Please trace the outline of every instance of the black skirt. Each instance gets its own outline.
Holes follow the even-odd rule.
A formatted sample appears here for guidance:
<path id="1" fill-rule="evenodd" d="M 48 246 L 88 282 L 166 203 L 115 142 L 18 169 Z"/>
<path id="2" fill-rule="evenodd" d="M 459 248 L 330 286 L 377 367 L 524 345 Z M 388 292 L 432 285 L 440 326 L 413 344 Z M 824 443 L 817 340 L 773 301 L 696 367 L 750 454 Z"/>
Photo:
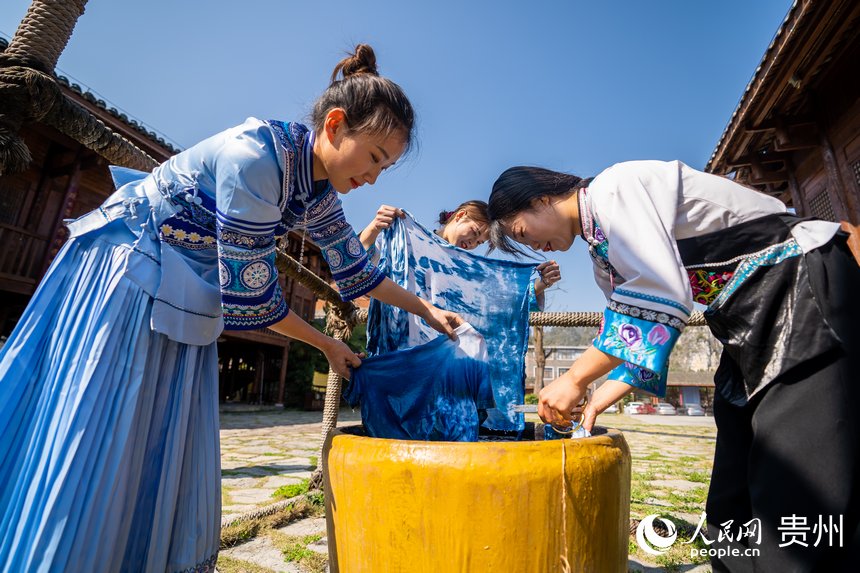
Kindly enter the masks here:
<path id="1" fill-rule="evenodd" d="M 723 344 L 723 353 L 715 379 L 716 390 L 731 404 L 742 405 L 781 376 L 807 362 L 827 353 L 860 350 L 843 313 L 850 306 L 849 293 L 854 288 L 854 296 L 860 296 L 860 269 L 856 264 L 828 263 L 826 254 L 830 249 L 817 249 L 803 255 L 791 235 L 791 227 L 804 220 L 786 213 L 759 218 L 718 232 L 677 241 L 682 260 L 687 270 L 702 269 L 735 273 L 733 279 L 724 287 L 732 292 L 721 293 L 704 314 L 713 335 Z M 847 234 L 840 232 L 827 244 L 847 251 Z"/>

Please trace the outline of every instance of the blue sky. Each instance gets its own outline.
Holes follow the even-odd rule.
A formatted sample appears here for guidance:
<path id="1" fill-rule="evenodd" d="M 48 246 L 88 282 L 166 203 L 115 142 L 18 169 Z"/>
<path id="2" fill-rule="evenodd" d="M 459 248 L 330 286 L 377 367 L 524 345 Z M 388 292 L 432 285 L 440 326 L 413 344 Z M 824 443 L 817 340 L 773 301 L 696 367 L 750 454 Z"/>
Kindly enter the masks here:
<path id="1" fill-rule="evenodd" d="M 90 0 L 58 65 L 59 70 L 184 148 L 249 116 L 305 121 L 315 98 L 325 89 L 333 65 L 357 42 L 370 43 L 376 51 L 381 72 L 404 86 L 419 115 L 419 151 L 371 188 L 362 188 L 343 198 L 348 217 L 357 229 L 366 225 L 381 202 L 406 208 L 429 226 L 441 209 L 451 209 L 464 199 L 485 199 L 498 173 L 515 164 L 539 165 L 588 177 L 617 162 L 635 159 L 679 159 L 699 169 L 705 165 L 744 89 L 790 5 L 790 0 L 653 1 L 436 1 L 430 2 L 222 0 Z M 550 310 L 600 310 L 605 302 L 593 282 L 591 264 L 583 244 L 577 240 L 569 252 L 554 255 L 562 266 L 563 280 L 549 295 Z M 28 0 L 4 0 L 0 8 L 0 33 L 10 38 L 28 7 Z"/>

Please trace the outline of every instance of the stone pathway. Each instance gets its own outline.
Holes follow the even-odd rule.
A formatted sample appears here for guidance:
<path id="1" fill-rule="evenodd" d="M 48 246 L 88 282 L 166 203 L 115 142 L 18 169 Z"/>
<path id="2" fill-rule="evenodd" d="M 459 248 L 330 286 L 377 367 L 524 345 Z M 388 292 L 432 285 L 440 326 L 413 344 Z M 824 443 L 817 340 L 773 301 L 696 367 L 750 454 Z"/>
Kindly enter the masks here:
<path id="1" fill-rule="evenodd" d="M 322 412 L 283 411 L 224 411 L 221 415 L 221 436 L 223 516 L 227 519 L 279 501 L 274 495 L 279 487 L 300 483 L 309 477 L 316 465 Z M 708 486 L 716 433 L 712 418 L 685 419 L 678 416 L 665 424 L 657 417 L 640 417 L 617 414 L 600 416 L 600 424 L 623 430 L 633 457 L 631 517 L 639 519 L 655 512 L 678 523 L 696 524 L 704 508 L 704 496 Z M 323 517 L 310 517 L 258 535 L 253 540 L 220 552 L 218 567 L 220 573 L 320 573 L 326 569 L 325 521 Z M 667 571 L 702 573 L 710 570 L 710 566 L 689 558 L 689 549 L 676 544 L 665 554 L 655 558 L 640 551 L 632 537 L 629 571 L 647 573 Z M 339 426 L 360 423 L 360 413 L 345 409 L 339 414 Z"/>
<path id="2" fill-rule="evenodd" d="M 255 412 L 221 412 L 222 507 L 222 519 L 227 520 L 241 514 L 279 501 L 273 495 L 279 487 L 292 484 L 298 484 L 309 478 L 316 467 L 320 436 L 322 413 L 282 410 Z M 360 413 L 345 408 L 339 414 L 339 426 L 360 423 Z"/>

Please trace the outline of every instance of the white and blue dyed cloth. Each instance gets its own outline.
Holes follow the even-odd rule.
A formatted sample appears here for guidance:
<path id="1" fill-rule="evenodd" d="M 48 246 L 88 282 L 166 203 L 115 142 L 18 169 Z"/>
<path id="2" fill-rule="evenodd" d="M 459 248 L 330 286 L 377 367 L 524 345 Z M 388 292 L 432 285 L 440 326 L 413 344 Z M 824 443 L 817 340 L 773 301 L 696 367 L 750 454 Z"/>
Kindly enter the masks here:
<path id="1" fill-rule="evenodd" d="M 511 406 L 524 403 L 525 358 L 528 342 L 528 319 L 530 310 L 536 309 L 533 282 L 534 264 L 492 259 L 453 246 L 419 224 L 408 213 L 405 218 L 398 220 L 377 239 L 376 248 L 379 254 L 378 268 L 400 286 L 442 308 L 458 313 L 484 337 L 488 352 L 488 371 L 492 384 L 495 407 L 489 410 L 483 426 L 491 430 L 522 431 L 524 427 L 523 414 L 512 411 Z M 421 318 L 373 299 L 369 305 L 367 352 L 372 356 L 421 345 L 439 336 Z"/>

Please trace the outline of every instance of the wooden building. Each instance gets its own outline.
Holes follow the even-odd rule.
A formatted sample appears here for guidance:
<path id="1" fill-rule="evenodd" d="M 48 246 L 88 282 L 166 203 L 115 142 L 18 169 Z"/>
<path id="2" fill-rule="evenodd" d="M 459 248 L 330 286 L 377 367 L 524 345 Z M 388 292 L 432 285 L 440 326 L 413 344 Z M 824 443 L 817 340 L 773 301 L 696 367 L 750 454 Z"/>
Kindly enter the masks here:
<path id="1" fill-rule="evenodd" d="M 62 220 L 79 216 L 99 206 L 114 190 L 107 163 L 102 157 L 54 129 L 40 124 L 26 125 L 21 134 L 33 157 L 30 167 L 24 173 L 0 176 L 0 339 L 4 340 L 11 332 L 46 270 L 68 236 Z M 220 395 L 222 400 L 239 398 L 244 401 L 259 403 L 283 403 L 290 340 L 267 329 L 253 331 L 225 332 L 218 340 L 221 376 Z M 63 85 L 64 93 L 157 160 L 162 161 L 179 151 L 144 126 L 62 77 L 57 77 Z M 309 320 L 313 318 L 316 300 L 312 292 L 293 280 L 281 277 L 285 297 L 292 311 Z M 321 277 L 329 276 L 327 267 L 315 245 L 306 243 L 304 264 Z M 288 251 L 297 258 L 301 237 L 290 235 Z M 6 48 L 7 42 L 0 37 L 0 51 Z"/>
<path id="2" fill-rule="evenodd" d="M 738 181 L 758 188 L 781 199 L 800 215 L 842 222 L 851 231 L 860 221 L 860 67 L 860 3 L 855 0 L 795 0 L 743 94 L 706 168 L 710 172 L 732 176 Z M 860 254 L 860 241 L 856 232 L 851 242 L 855 255 Z"/>

